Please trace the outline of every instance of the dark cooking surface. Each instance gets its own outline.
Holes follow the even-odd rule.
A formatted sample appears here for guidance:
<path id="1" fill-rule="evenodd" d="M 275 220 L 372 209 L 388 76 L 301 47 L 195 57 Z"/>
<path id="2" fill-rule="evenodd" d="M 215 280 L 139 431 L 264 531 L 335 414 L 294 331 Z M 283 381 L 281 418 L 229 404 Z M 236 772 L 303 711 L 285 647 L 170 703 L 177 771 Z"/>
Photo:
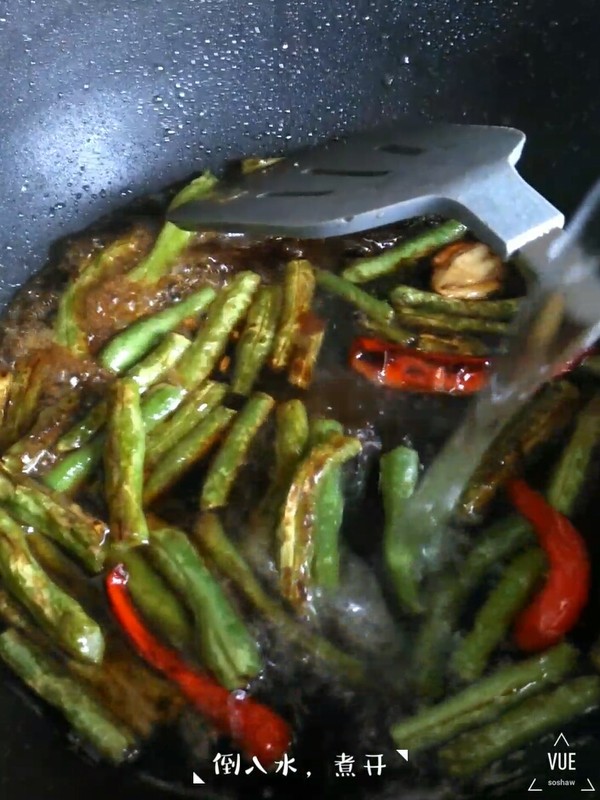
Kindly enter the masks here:
<path id="1" fill-rule="evenodd" d="M 0 301 L 4 301 L 29 271 L 39 267 L 52 240 L 81 227 L 135 195 L 154 190 L 234 154 L 268 152 L 406 112 L 456 120 L 515 124 L 530 136 L 523 171 L 554 202 L 568 212 L 600 171 L 597 141 L 600 125 L 597 83 L 600 24 L 596 0 L 514 0 L 512 4 L 488 0 L 359 1 L 205 0 L 126 2 L 99 0 L 9 0 L 0 7 L 0 50 L 4 75 L 0 87 Z M 65 750 L 64 741 L 47 720 L 24 708 L 21 699 L 0 687 L 0 796 L 9 800 L 68 800 L 75 797 L 152 800 L 154 793 L 108 771 L 90 768 Z M 311 793 L 319 798 L 319 787 L 310 785 Z M 208 796 L 199 786 L 193 796 Z"/>

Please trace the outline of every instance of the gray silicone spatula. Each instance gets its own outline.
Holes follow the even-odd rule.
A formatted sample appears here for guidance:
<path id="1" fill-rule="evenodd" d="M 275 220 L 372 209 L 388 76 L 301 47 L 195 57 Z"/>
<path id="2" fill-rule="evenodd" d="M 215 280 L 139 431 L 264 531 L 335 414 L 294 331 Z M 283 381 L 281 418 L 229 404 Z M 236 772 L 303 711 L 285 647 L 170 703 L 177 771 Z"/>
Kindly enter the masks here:
<path id="1" fill-rule="evenodd" d="M 185 229 L 224 230 L 255 235 L 321 238 L 358 232 L 423 214 L 436 213 L 459 219 L 504 258 L 548 231 L 563 227 L 563 215 L 522 179 L 514 168 L 526 141 L 523 133 L 509 127 L 399 122 L 300 151 L 267 170 L 251 174 L 235 186 L 225 186 L 208 199 L 178 206 L 169 215 L 171 221 Z"/>

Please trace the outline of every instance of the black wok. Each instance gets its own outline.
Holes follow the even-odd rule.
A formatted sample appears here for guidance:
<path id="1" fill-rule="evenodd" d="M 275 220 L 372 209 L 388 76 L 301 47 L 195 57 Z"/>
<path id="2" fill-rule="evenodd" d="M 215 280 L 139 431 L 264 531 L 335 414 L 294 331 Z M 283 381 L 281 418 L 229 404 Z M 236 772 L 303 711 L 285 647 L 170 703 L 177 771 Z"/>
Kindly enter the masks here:
<path id="1" fill-rule="evenodd" d="M 522 167 L 527 178 L 568 214 L 600 171 L 600 105 L 597 100 L 600 17 L 595 0 L 518 0 L 508 3 L 479 0 L 318 0 L 299 2 L 281 0 L 150 0 L 134 2 L 121 0 L 8 0 L 0 5 L 0 56 L 2 63 L 0 134 L 0 303 L 4 304 L 25 278 L 43 264 L 50 243 L 137 196 L 158 189 L 208 165 L 216 167 L 229 157 L 276 151 L 404 113 L 460 121 L 507 124 L 524 129 L 529 139 Z M 0 684 L 0 795 L 8 800 L 87 797 L 136 798 L 166 797 L 168 793 L 141 785 L 134 778 L 89 765 L 68 751 L 52 723 Z"/>

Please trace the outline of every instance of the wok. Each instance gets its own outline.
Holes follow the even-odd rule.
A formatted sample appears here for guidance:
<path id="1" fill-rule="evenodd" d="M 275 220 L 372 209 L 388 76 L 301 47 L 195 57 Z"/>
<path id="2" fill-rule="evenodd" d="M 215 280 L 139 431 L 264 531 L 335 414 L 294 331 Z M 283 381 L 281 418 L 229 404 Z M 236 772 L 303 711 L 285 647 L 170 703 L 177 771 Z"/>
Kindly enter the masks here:
<path id="1" fill-rule="evenodd" d="M 16 288 L 43 263 L 51 242 L 126 204 L 132 197 L 153 191 L 203 168 L 243 154 L 271 153 L 404 114 L 459 121 L 513 125 L 526 131 L 529 140 L 521 167 L 526 179 L 568 214 L 600 170 L 600 106 L 597 102 L 599 19 L 596 0 L 515 0 L 511 4 L 464 0 L 318 0 L 298 2 L 278 0 L 150 0 L 134 3 L 123 0 L 7 1 L 0 7 L 0 56 L 2 63 L 0 134 L 0 304 L 5 304 Z M 86 797 L 138 798 L 167 797 L 169 792 L 138 783 L 136 777 L 92 766 L 67 750 L 51 722 L 0 683 L 0 794 L 8 800 Z"/>

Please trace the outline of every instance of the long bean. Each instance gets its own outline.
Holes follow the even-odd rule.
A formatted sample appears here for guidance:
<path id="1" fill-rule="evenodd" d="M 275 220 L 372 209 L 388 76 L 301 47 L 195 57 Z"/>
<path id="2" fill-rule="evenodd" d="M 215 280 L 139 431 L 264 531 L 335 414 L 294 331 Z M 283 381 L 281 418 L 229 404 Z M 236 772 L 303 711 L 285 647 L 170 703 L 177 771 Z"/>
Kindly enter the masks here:
<path id="1" fill-rule="evenodd" d="M 288 365 L 297 331 L 300 325 L 302 317 L 310 311 L 315 285 L 315 275 L 310 262 L 301 259 L 288 262 L 286 266 L 279 326 L 276 333 L 270 360 L 270 367 L 277 371 L 282 370 Z"/>
<path id="2" fill-rule="evenodd" d="M 106 494 L 109 514 L 111 537 L 115 544 L 130 546 L 147 543 L 149 539 L 148 528 L 143 508 L 142 499 L 144 474 L 145 434 L 140 404 L 139 389 L 132 379 L 118 379 L 112 387 L 112 396 L 109 402 L 109 412 L 104 453 L 104 463 Z"/>
<path id="3" fill-rule="evenodd" d="M 556 381 L 544 387 L 526 406 L 522 411 L 507 423 L 485 453 L 479 465 L 475 470 L 457 505 L 456 516 L 462 524 L 472 524 L 479 521 L 499 489 L 511 475 L 551 437 L 564 428 L 572 419 L 578 405 L 579 391 L 567 381 Z"/>
<path id="4" fill-rule="evenodd" d="M 297 334 L 290 361 L 288 379 L 291 384 L 302 389 L 308 389 L 312 382 L 314 372 L 324 340 L 326 331 L 326 325 L 322 320 L 315 318 L 307 324 L 302 324 L 300 330 Z"/>
<path id="5" fill-rule="evenodd" d="M 4 423 L 0 432 L 0 445 L 4 448 L 15 443 L 31 429 L 39 412 L 39 402 L 42 396 L 48 371 L 52 363 L 52 358 L 47 351 L 42 351 L 27 358 L 25 364 L 17 364 L 6 407 Z"/>
<path id="6" fill-rule="evenodd" d="M 165 454 L 181 440 L 212 410 L 221 403 L 227 392 L 227 385 L 209 380 L 190 392 L 172 416 L 153 429 L 146 442 L 146 458 L 145 463 L 147 468 L 155 466 Z"/>
<path id="7" fill-rule="evenodd" d="M 254 527 L 264 545 L 272 544 L 270 538 L 274 533 L 281 507 L 298 463 L 305 451 L 309 434 L 309 426 L 306 408 L 301 400 L 293 399 L 277 405 L 275 413 L 276 420 L 275 439 L 275 455 L 273 472 L 268 490 L 259 505 L 254 518 Z"/>
<path id="8" fill-rule="evenodd" d="M 338 296 L 377 322 L 385 325 L 391 322 L 394 317 L 394 309 L 385 301 L 379 300 L 361 289 L 349 281 L 329 271 L 318 269 L 315 273 L 317 284 L 323 289 Z"/>
<path id="9" fill-rule="evenodd" d="M 398 322 L 400 326 L 433 332 L 456 334 L 463 333 L 504 335 L 509 332 L 510 328 L 507 322 L 492 318 L 459 316 L 439 312 L 435 314 L 431 312 L 425 313 L 420 309 L 407 307 L 397 302 L 395 306 Z"/>
<path id="10" fill-rule="evenodd" d="M 516 556 L 513 560 L 503 571 L 498 583 L 490 593 L 485 602 L 478 612 L 472 629 L 463 640 L 453 655 L 451 662 L 451 669 L 460 679 L 466 682 L 473 681 L 482 675 L 495 648 L 501 643 L 515 618 L 525 605 L 540 581 L 547 566 L 545 555 L 541 549 L 534 547 Z"/>
<path id="11" fill-rule="evenodd" d="M 146 481 L 143 494 L 144 504 L 148 505 L 172 486 L 198 461 L 204 457 L 223 433 L 235 416 L 235 411 L 218 405 L 205 417 L 184 437 L 165 453 L 163 458 L 158 462 Z"/>
<path id="12" fill-rule="evenodd" d="M 81 305 L 83 298 L 92 285 L 98 282 L 113 272 L 116 263 L 130 258 L 136 254 L 138 247 L 137 240 L 128 234 L 111 243 L 85 263 L 80 273 L 70 280 L 60 299 L 56 319 L 54 325 L 54 336 L 56 343 L 67 348 L 80 357 L 88 354 L 88 345 L 86 335 L 80 324 Z"/>
<path id="13" fill-rule="evenodd" d="M 385 516 L 384 539 L 384 553 L 386 566 L 398 598 L 406 610 L 413 612 L 418 611 L 421 603 L 419 597 L 415 560 L 417 555 L 410 542 L 403 537 L 403 517 L 406 503 L 415 490 L 419 472 L 419 457 L 416 451 L 408 447 L 400 446 L 382 456 L 380 462 L 380 491 L 382 495 Z"/>
<path id="14" fill-rule="evenodd" d="M 134 268 L 129 271 L 128 276 L 129 280 L 150 283 L 154 283 L 167 273 L 193 239 L 194 233 L 182 230 L 170 222 L 166 222 L 162 228 L 149 254 Z M 168 208 L 173 209 L 182 203 L 203 198 L 208 195 L 217 183 L 217 179 L 210 172 L 205 172 L 185 186 L 175 197 Z"/>
<path id="15" fill-rule="evenodd" d="M 10 514 L 22 524 L 36 528 L 51 537 L 69 552 L 90 572 L 98 572 L 103 568 L 105 553 L 105 542 L 108 531 L 104 523 L 88 514 L 79 506 L 60 496 L 55 494 L 39 483 L 25 476 L 15 477 L 0 467 L 0 501 Z"/>
<path id="16" fill-rule="evenodd" d="M 486 766 L 546 732 L 558 729 L 575 717 L 588 713 L 600 704 L 600 678 L 596 676 L 584 676 L 572 680 L 550 692 L 540 694 L 529 698 L 491 724 L 460 736 L 443 748 L 439 754 L 442 765 L 449 774 L 458 777 L 467 777 L 481 770 Z"/>
<path id="17" fill-rule="evenodd" d="M 274 399 L 269 395 L 259 392 L 252 396 L 237 415 L 214 457 L 204 481 L 200 501 L 201 510 L 210 510 L 226 505 L 232 486 L 240 470 L 245 462 L 251 445 L 259 429 L 266 421 L 274 405 Z"/>
<path id="18" fill-rule="evenodd" d="M 252 571 L 224 531 L 217 515 L 213 513 L 207 513 L 200 516 L 194 531 L 194 537 L 201 550 L 222 576 L 229 580 L 244 597 L 277 629 L 283 632 L 287 639 L 296 643 L 306 651 L 329 665 L 337 675 L 343 676 L 354 683 L 361 683 L 364 679 L 364 669 L 358 660 L 340 650 L 325 639 L 314 633 L 289 617 L 279 604 L 265 592 Z"/>
<path id="19" fill-rule="evenodd" d="M 231 383 L 232 392 L 243 395 L 248 395 L 252 389 L 258 376 L 268 357 L 275 340 L 282 299 L 281 286 L 265 286 L 259 288 L 248 312 L 245 325 L 237 344 L 234 361 L 234 367 Z"/>
<path id="20" fill-rule="evenodd" d="M 218 583 L 207 568 L 198 552 L 184 532 L 172 528 L 152 529 L 150 548 L 150 555 L 154 563 L 188 606 L 194 618 L 197 642 L 202 661 L 224 686 L 232 689 L 245 686 L 249 679 L 256 676 L 262 670 L 262 662 L 254 635 L 249 631 Z"/>
<path id="21" fill-rule="evenodd" d="M 8 405 L 14 372 L 6 372 L 4 373 L 0 373 L 0 430 L 5 422 L 6 413 L 8 409 Z"/>
<path id="22" fill-rule="evenodd" d="M 60 710 L 74 730 L 103 756 L 115 764 L 121 763 L 134 753 L 136 746 L 135 736 L 124 726 L 116 722 L 96 701 L 86 690 L 82 683 L 64 674 L 59 664 L 15 630 L 9 630 L 0 635 L 0 658 L 42 699 Z"/>
<path id="23" fill-rule="evenodd" d="M 104 648 L 104 638 L 100 628 L 75 600 L 50 580 L 31 554 L 26 537 L 21 528 L 4 510 L 0 508 L 0 575 L 7 588 L 29 611 L 38 623 L 63 650 L 77 658 L 98 664 L 102 659 Z"/>
<path id="24" fill-rule="evenodd" d="M 578 651 L 569 644 L 562 643 L 539 655 L 517 663 L 500 667 L 491 674 L 441 702 L 395 724 L 390 732 L 398 747 L 409 747 L 415 751 L 443 742 L 470 728 L 474 728 L 497 717 L 501 713 L 551 684 L 559 683 L 575 668 L 578 658 Z"/>
<path id="25" fill-rule="evenodd" d="M 201 314 L 210 304 L 216 296 L 215 290 L 210 287 L 204 287 L 176 304 L 148 317 L 137 321 L 118 334 L 103 348 L 98 357 L 100 365 L 114 372 L 120 374 L 136 363 L 153 347 L 157 345 L 160 338 L 174 329 L 186 319 Z"/>
<path id="26" fill-rule="evenodd" d="M 527 545 L 536 542 L 531 527 L 523 517 L 513 514 L 493 524 L 480 534 L 477 540 L 458 569 L 453 569 L 435 582 L 435 591 L 431 591 L 426 617 L 419 630 L 415 644 L 413 665 L 414 681 L 418 694 L 426 699 L 435 699 L 443 693 L 445 670 L 453 636 L 457 629 L 459 617 L 468 598 L 495 565 L 514 554 Z"/>
<path id="27" fill-rule="evenodd" d="M 102 458 L 104 450 L 105 434 L 103 431 L 77 450 L 68 453 L 41 478 L 48 487 L 60 492 L 73 492 L 79 488 L 90 475 Z M 174 411 L 186 395 L 186 390 L 180 386 L 172 386 L 168 384 L 161 384 L 151 388 L 140 404 L 145 433 L 149 434 L 163 419 Z"/>
<path id="28" fill-rule="evenodd" d="M 314 512 L 318 486 L 330 470 L 357 455 L 361 449 L 361 442 L 356 438 L 331 433 L 325 441 L 312 447 L 298 466 L 285 500 L 278 530 L 280 582 L 281 594 L 295 607 L 302 607 L 310 595 L 311 575 L 311 566 L 314 543 Z"/>
<path id="29" fill-rule="evenodd" d="M 142 550 L 137 548 L 119 552 L 117 560 L 125 565 L 128 576 L 128 588 L 136 605 L 157 632 L 173 646 L 178 649 L 189 650 L 193 642 L 193 632 L 190 618 L 180 601 L 150 563 Z"/>
<path id="30" fill-rule="evenodd" d="M 426 291 L 409 286 L 402 285 L 395 288 L 390 294 L 390 298 L 394 307 L 400 311 L 408 307 L 416 308 L 420 313 L 429 313 L 463 317 L 471 317 L 504 321 L 511 321 L 519 309 L 519 300 L 515 299 L 489 300 L 462 300 L 443 296 L 434 292 Z"/>
<path id="31" fill-rule="evenodd" d="M 596 448 L 600 443 L 600 394 L 596 393 L 577 416 L 575 428 L 569 440 L 553 473 L 547 494 L 548 501 L 558 510 L 567 516 L 571 514 L 581 490 L 593 454 Z"/>
<path id="32" fill-rule="evenodd" d="M 315 583 L 319 586 L 332 590 L 339 586 L 340 568 L 339 536 L 344 512 L 344 498 L 341 467 L 333 467 L 321 480 L 317 488 L 314 506 L 314 543 L 313 570 Z M 343 434 L 343 426 L 335 420 L 325 419 L 316 419 L 312 425 L 310 441 L 313 446 L 325 442 L 330 434 Z"/>
<path id="33" fill-rule="evenodd" d="M 186 337 L 176 333 L 171 333 L 166 335 L 153 351 L 127 373 L 127 377 L 133 380 L 139 388 L 140 393 L 144 393 L 148 388 L 164 378 L 190 345 L 190 341 Z M 55 448 L 57 453 L 65 453 L 79 448 L 88 442 L 104 425 L 107 415 L 108 405 L 106 401 L 99 401 L 85 416 L 81 421 L 77 423 L 65 434 L 58 441 Z"/>
<path id="34" fill-rule="evenodd" d="M 127 649 L 123 641 L 114 636 L 107 638 L 107 648 L 101 665 L 85 663 L 69 658 L 61 659 L 61 672 L 67 671 L 84 684 L 98 702 L 120 722 L 128 727 L 132 733 L 145 739 L 150 736 L 157 724 L 172 720 L 181 708 L 181 701 L 176 690 L 163 679 L 155 675 Z M 0 587 L 0 618 L 9 626 L 16 629 L 34 644 L 42 648 L 46 654 L 52 649 L 52 643 L 36 625 L 29 615 Z"/>
<path id="35" fill-rule="evenodd" d="M 402 242 L 398 245 L 374 256 L 358 260 L 345 269 L 342 274 L 345 279 L 357 283 L 364 283 L 389 274 L 406 265 L 412 265 L 415 261 L 433 253 L 444 246 L 463 237 L 467 231 L 466 225 L 454 220 L 450 220 L 432 228 L 428 228 L 422 232 Z"/>
<path id="36" fill-rule="evenodd" d="M 245 316 L 261 279 L 255 272 L 244 271 L 237 274 L 228 286 L 220 292 L 210 306 L 205 322 L 190 346 L 177 365 L 175 371 L 182 385 L 190 390 L 208 378 L 224 351 L 230 335 Z"/>

